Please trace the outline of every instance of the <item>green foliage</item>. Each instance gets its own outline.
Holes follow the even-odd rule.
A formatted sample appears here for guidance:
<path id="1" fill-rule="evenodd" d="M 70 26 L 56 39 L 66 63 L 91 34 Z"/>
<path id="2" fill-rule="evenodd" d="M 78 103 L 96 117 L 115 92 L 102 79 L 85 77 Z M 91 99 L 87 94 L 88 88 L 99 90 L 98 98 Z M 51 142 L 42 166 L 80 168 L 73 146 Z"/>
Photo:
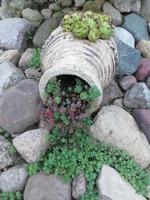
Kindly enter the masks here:
<path id="1" fill-rule="evenodd" d="M 90 87 L 88 91 L 84 91 L 80 93 L 80 97 L 82 100 L 91 101 L 92 101 L 99 97 L 101 94 L 99 90 L 96 86 L 91 86 L 93 87 Z"/>
<path id="2" fill-rule="evenodd" d="M 8 150 L 9 151 L 9 155 L 12 156 L 14 156 L 17 152 L 16 148 L 12 145 L 11 145 Z"/>
<path id="3" fill-rule="evenodd" d="M 82 12 L 77 12 L 69 15 L 65 15 L 64 20 L 63 18 L 62 28 L 64 32 L 72 32 L 75 37 L 79 39 L 87 39 L 91 42 L 95 42 L 99 39 L 101 39 L 108 40 L 111 36 L 113 32 L 113 29 L 111 17 L 107 15 L 103 14 L 94 13 L 90 11 L 87 11 L 87 12 L 80 13 Z"/>
<path id="4" fill-rule="evenodd" d="M 0 136 L 2 136 L 9 140 L 10 142 L 12 138 L 12 137 L 10 133 L 6 132 L 3 128 L 0 128 Z"/>
<path id="5" fill-rule="evenodd" d="M 88 126 L 86 127 L 90 126 L 89 127 L 93 125 L 93 120 L 89 117 L 85 118 L 83 120 L 83 125 Z"/>
<path id="6" fill-rule="evenodd" d="M 51 81 L 47 84 L 46 91 L 48 94 L 52 94 L 56 96 L 59 96 L 60 94 L 60 81 L 54 80 L 52 81 Z"/>
<path id="7" fill-rule="evenodd" d="M 76 86 L 75 84 L 74 92 L 80 94 L 82 92 L 83 88 L 83 86 L 80 79 L 76 79 Z"/>
<path id="8" fill-rule="evenodd" d="M 113 147 L 100 143 L 94 139 L 88 133 L 81 129 L 76 129 L 75 133 L 70 135 L 68 134 L 64 137 L 60 134 L 58 127 L 55 127 L 49 135 L 49 141 L 51 144 L 51 148 L 43 158 L 37 162 L 33 164 L 28 165 L 27 169 L 30 175 L 33 175 L 42 170 L 47 174 L 54 173 L 59 176 L 63 177 L 66 182 L 70 182 L 73 178 L 77 176 L 82 172 L 84 173 L 87 181 L 87 189 L 85 195 L 81 197 L 81 200 L 98 200 L 98 195 L 97 190 L 95 185 L 97 177 L 104 163 L 114 168 L 123 176 L 125 180 L 131 183 L 137 192 L 147 197 L 147 188 L 149 176 L 148 172 L 141 169 L 137 163 L 132 159 L 123 151 Z"/>
<path id="9" fill-rule="evenodd" d="M 38 48 L 37 48 L 33 50 L 33 54 L 31 59 L 28 63 L 28 67 L 31 68 L 38 69 L 40 67 L 41 63 L 41 50 Z"/>
<path id="10" fill-rule="evenodd" d="M 19 192 L 3 192 L 1 193 L 0 194 L 0 200 L 23 200 L 23 197 L 21 193 Z"/>
<path id="11" fill-rule="evenodd" d="M 65 114 L 62 114 L 61 117 L 61 119 L 65 126 L 66 126 L 70 124 L 70 120 L 68 118 Z"/>

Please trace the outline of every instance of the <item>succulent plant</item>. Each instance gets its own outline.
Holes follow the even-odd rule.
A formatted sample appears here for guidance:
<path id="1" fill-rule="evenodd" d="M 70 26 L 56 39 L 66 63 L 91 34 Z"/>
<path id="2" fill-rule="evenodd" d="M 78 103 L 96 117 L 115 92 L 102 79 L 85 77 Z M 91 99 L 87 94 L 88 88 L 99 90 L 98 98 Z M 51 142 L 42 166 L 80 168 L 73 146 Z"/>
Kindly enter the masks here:
<path id="1" fill-rule="evenodd" d="M 62 27 L 63 31 L 68 32 L 72 32 L 74 36 L 75 37 L 79 39 L 86 39 L 90 41 L 91 42 L 95 42 L 99 39 L 101 39 L 108 40 L 112 34 L 113 32 L 112 20 L 110 16 L 102 13 L 101 14 L 97 13 L 94 13 L 90 11 L 89 11 L 81 13 L 82 12 L 76 12 L 70 15 L 66 15 L 63 20 Z"/>
<path id="2" fill-rule="evenodd" d="M 73 34 L 76 38 L 83 39 L 87 37 L 88 35 L 89 29 L 86 23 L 82 21 L 77 22 L 74 26 L 73 30 Z"/>

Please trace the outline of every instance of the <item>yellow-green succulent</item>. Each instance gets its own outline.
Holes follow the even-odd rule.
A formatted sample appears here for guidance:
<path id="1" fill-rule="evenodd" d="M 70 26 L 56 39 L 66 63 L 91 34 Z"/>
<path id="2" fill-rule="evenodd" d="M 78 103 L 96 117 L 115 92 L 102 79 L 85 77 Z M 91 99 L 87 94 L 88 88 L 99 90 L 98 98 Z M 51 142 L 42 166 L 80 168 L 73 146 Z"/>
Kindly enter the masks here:
<path id="1" fill-rule="evenodd" d="M 86 39 L 90 41 L 91 42 L 95 42 L 99 40 L 97 39 L 101 39 L 108 40 L 111 36 L 113 32 L 113 29 L 112 20 L 110 16 L 102 13 L 101 14 L 97 13 L 94 13 L 90 11 L 86 11 L 88 12 L 76 12 L 72 14 L 68 15 L 65 16 L 63 20 L 62 27 L 63 31 L 66 32 L 72 32 L 73 36 L 77 38 L 78 39 Z"/>

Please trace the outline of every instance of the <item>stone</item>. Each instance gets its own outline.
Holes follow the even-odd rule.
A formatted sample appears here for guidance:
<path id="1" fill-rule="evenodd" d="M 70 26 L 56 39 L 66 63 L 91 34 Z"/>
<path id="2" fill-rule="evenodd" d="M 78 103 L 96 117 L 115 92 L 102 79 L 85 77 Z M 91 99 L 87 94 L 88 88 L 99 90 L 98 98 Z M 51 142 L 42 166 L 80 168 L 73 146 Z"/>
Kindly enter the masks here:
<path id="1" fill-rule="evenodd" d="M 14 87 L 10 88 L 0 99 L 0 127 L 1 127 L 8 132 L 12 134 L 19 134 L 32 125 L 38 122 L 40 113 L 41 113 L 42 105 L 39 94 L 38 84 L 35 80 L 25 79 L 27 80 L 22 80 L 19 84 Z"/>
<path id="2" fill-rule="evenodd" d="M 108 2 L 106 2 L 103 6 L 103 12 L 106 14 L 110 15 L 112 17 L 112 21 L 115 26 L 121 25 L 122 23 L 122 16 L 119 11 L 115 8 Z"/>
<path id="3" fill-rule="evenodd" d="M 125 29 L 121 27 L 115 27 L 114 32 L 114 34 L 116 37 L 127 45 L 133 48 L 135 48 L 135 40 L 131 33 L 130 33 Z"/>
<path id="4" fill-rule="evenodd" d="M 15 160 L 14 156 L 11 155 L 10 151 L 9 151 L 12 146 L 12 144 L 6 139 L 2 136 L 0 136 L 0 170 L 5 168 L 13 164 L 14 160 Z"/>
<path id="5" fill-rule="evenodd" d="M 12 63 L 8 61 L 3 61 L 5 62 L 0 63 L 0 97 L 3 96 L 6 91 L 10 88 L 18 84 L 21 80 L 25 79 L 25 77 L 22 71 L 18 68 Z"/>
<path id="6" fill-rule="evenodd" d="M 103 96 L 102 105 L 106 105 L 110 103 L 114 100 L 123 96 L 123 95 L 120 89 L 117 84 L 113 79 L 109 84 L 104 90 L 103 92 Z"/>
<path id="7" fill-rule="evenodd" d="M 148 21 L 150 22 L 150 1 L 149 0 L 146 0 L 142 1 L 141 15 L 142 16 Z"/>
<path id="8" fill-rule="evenodd" d="M 101 200 L 133 200 L 147 200 L 141 195 L 137 194 L 134 188 L 127 182 L 126 182 L 116 170 L 106 165 L 103 165 L 102 169 L 98 177 L 97 182 L 97 189 L 98 187 L 99 195 Z"/>
<path id="9" fill-rule="evenodd" d="M 150 77 L 148 77 L 147 81 L 146 79 L 146 84 L 149 89 L 150 89 Z"/>
<path id="10" fill-rule="evenodd" d="M 24 196 L 24 200 L 71 200 L 71 185 L 63 182 L 60 178 L 56 176 L 51 174 L 52 175 L 47 176 L 42 173 L 41 173 L 39 174 L 38 174 L 29 178 L 25 188 Z"/>
<path id="11" fill-rule="evenodd" d="M 49 1 L 47 0 L 33 0 L 37 3 L 39 4 L 43 4 Z"/>
<path id="12" fill-rule="evenodd" d="M 140 51 L 143 56 L 143 57 L 148 58 L 150 59 L 150 41 L 142 40 L 140 40 L 137 44 L 136 48 L 140 50 Z"/>
<path id="13" fill-rule="evenodd" d="M 83 7 L 83 11 L 89 11 L 96 12 L 100 12 L 100 10 L 97 4 L 95 3 L 97 2 L 91 1 L 86 1 Z"/>
<path id="14" fill-rule="evenodd" d="M 95 0 L 96 5 L 97 5 L 99 10 L 101 10 L 101 9 L 106 1 L 107 0 Z"/>
<path id="15" fill-rule="evenodd" d="M 142 109 L 135 109 L 133 113 L 133 115 L 138 125 L 143 132 L 146 136 L 150 144 L 150 110 Z"/>
<path id="16" fill-rule="evenodd" d="M 139 67 L 135 75 L 136 79 L 140 81 L 145 81 L 149 76 L 150 78 L 150 59 L 142 59 L 140 63 Z"/>
<path id="17" fill-rule="evenodd" d="M 110 0 L 110 4 L 111 2 L 116 8 L 118 10 L 122 13 L 129 13 L 131 10 L 131 0 Z"/>
<path id="18" fill-rule="evenodd" d="M 75 6 L 78 7 L 82 7 L 84 5 L 85 1 L 86 0 L 75 0 Z"/>
<path id="19" fill-rule="evenodd" d="M 120 84 L 121 88 L 126 91 L 132 88 L 132 87 L 136 82 L 137 84 L 137 82 L 136 78 L 132 75 L 127 75 L 129 76 L 125 76 L 121 79 Z"/>
<path id="20" fill-rule="evenodd" d="M 84 175 L 82 174 L 81 174 L 73 180 L 72 187 L 72 195 L 74 199 L 80 199 L 82 195 L 84 195 L 86 191 L 86 179 Z"/>
<path id="21" fill-rule="evenodd" d="M 26 46 L 26 42 L 25 38 L 28 31 L 29 32 L 32 28 L 31 23 L 28 21 L 24 19 L 18 18 L 10 18 L 8 19 L 0 20 L 0 48 L 5 49 L 15 49 L 19 51 L 23 51 L 24 50 Z"/>
<path id="22" fill-rule="evenodd" d="M 50 8 L 53 12 L 57 12 L 61 10 L 61 7 L 58 3 L 54 2 L 49 4 L 49 10 Z"/>
<path id="23" fill-rule="evenodd" d="M 30 7 L 34 5 L 33 0 L 2 0 L 2 2 L 0 10 L 0 18 L 4 19 L 7 18 L 16 17 L 20 17 L 21 15 L 22 10 L 28 7 Z"/>
<path id="24" fill-rule="evenodd" d="M 31 9 L 32 8 L 27 8 L 23 10 L 22 13 L 23 18 L 31 22 L 31 24 L 35 27 L 39 27 L 39 26 L 41 23 L 43 19 L 43 18 L 39 11 Z"/>
<path id="25" fill-rule="evenodd" d="M 28 177 L 27 171 L 26 171 L 25 167 L 21 166 L 17 165 L 19 166 L 17 166 L 10 168 L 2 173 L 1 172 L 0 179 L 0 188 L 2 192 L 12 192 L 23 191 L 24 188 Z"/>
<path id="26" fill-rule="evenodd" d="M 132 13 L 133 14 L 126 15 L 124 19 L 123 28 L 127 29 L 134 37 L 136 41 L 137 42 L 142 39 L 148 40 L 150 39 L 149 36 L 147 27 L 147 23 L 145 19 L 136 14 Z"/>
<path id="27" fill-rule="evenodd" d="M 117 70 L 117 73 L 120 75 L 130 75 L 136 72 L 137 69 L 139 65 L 141 59 L 141 55 L 139 50 L 132 48 L 117 38 L 115 36 L 115 41 L 117 46 L 118 52 Z"/>
<path id="28" fill-rule="evenodd" d="M 46 130 L 38 129 L 34 129 L 36 130 L 31 130 L 27 131 L 20 135 L 16 137 L 15 138 L 13 141 L 13 145 L 14 145 L 16 149 L 19 153 L 26 161 L 26 162 L 30 163 L 35 162 L 40 158 L 40 156 L 46 152 L 49 146 L 49 145 L 46 141 L 46 135 L 47 131 Z"/>
<path id="29" fill-rule="evenodd" d="M 58 3 L 63 7 L 70 7 L 72 4 L 73 3 L 72 0 L 58 0 Z"/>
<path id="30" fill-rule="evenodd" d="M 0 57 L 4 52 L 1 48 L 0 51 Z"/>
<path id="31" fill-rule="evenodd" d="M 29 79 L 33 79 L 39 81 L 42 75 L 41 69 L 35 69 L 29 68 L 24 71 L 26 72 L 24 72 L 28 80 Z"/>
<path id="32" fill-rule="evenodd" d="M 41 13 L 44 19 L 50 18 L 52 15 L 52 10 L 50 9 L 43 9 L 42 8 Z"/>
<path id="33" fill-rule="evenodd" d="M 145 109 L 150 108 L 150 91 L 144 82 L 142 82 L 138 83 L 134 84 L 134 85 L 131 89 L 127 91 L 124 97 L 124 98 L 123 102 L 126 107 L 131 108 L 141 108 Z"/>
<path id="34" fill-rule="evenodd" d="M 133 117 L 128 112 L 121 108 L 113 105 L 109 105 L 111 106 L 103 106 L 96 117 L 95 122 L 91 127 L 91 134 L 95 137 L 100 141 L 105 143 L 119 148 L 127 152 L 128 152 L 129 155 L 135 159 L 135 161 L 141 165 L 141 167 L 146 168 L 150 163 L 150 146 L 145 136 L 139 129 Z"/>
<path id="35" fill-rule="evenodd" d="M 20 59 L 21 55 L 18 51 L 19 50 L 9 50 L 5 51 L 1 56 L 0 54 L 0 63 L 3 61 L 7 60 L 8 61 L 9 61 L 15 65 L 17 65 Z"/>
<path id="36" fill-rule="evenodd" d="M 27 48 L 29 49 L 25 49 L 27 50 L 23 53 L 19 62 L 19 67 L 24 70 L 28 68 L 28 64 L 32 57 L 34 49 L 32 48 Z"/>
<path id="37" fill-rule="evenodd" d="M 58 24 L 59 26 L 59 22 L 58 20 L 49 18 L 50 19 L 45 20 L 38 29 L 33 39 L 33 43 L 35 47 L 37 47 L 42 48 L 42 47 L 44 44 L 46 40 L 55 28 L 57 28 Z"/>
<path id="38" fill-rule="evenodd" d="M 123 100 L 124 99 L 120 98 L 118 99 L 117 99 L 113 101 L 113 105 L 123 108 Z"/>
<path id="39" fill-rule="evenodd" d="M 141 10 L 141 0 L 132 0 L 131 5 L 131 11 L 139 15 Z"/>

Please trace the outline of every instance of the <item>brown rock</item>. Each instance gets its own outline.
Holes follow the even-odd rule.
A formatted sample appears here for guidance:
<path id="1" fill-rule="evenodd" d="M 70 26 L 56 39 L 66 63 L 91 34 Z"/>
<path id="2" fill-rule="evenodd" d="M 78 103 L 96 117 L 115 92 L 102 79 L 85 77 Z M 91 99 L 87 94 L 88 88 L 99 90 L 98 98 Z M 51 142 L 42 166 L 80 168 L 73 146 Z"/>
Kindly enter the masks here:
<path id="1" fill-rule="evenodd" d="M 136 47 L 136 48 L 140 50 L 142 55 L 146 58 L 150 58 L 150 41 L 147 41 L 142 39 L 142 40 L 139 41 Z"/>

